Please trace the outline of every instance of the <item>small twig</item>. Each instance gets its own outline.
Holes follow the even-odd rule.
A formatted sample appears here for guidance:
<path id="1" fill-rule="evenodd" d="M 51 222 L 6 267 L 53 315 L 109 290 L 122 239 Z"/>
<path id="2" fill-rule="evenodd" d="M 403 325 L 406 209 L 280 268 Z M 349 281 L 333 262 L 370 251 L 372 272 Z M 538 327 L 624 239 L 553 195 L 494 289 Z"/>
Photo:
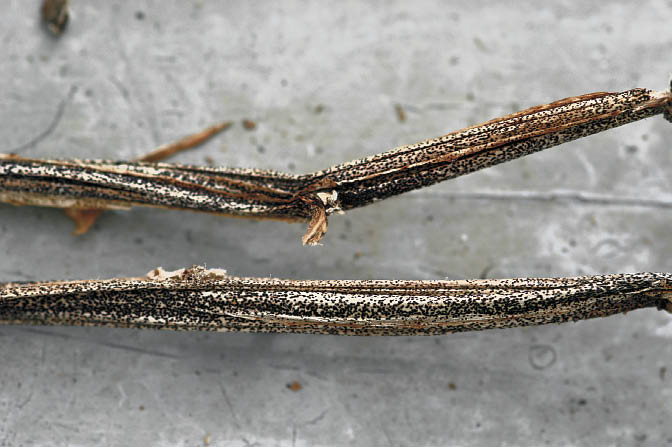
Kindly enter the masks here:
<path id="1" fill-rule="evenodd" d="M 229 121 L 226 121 L 207 128 L 195 134 L 183 138 L 177 141 L 163 145 L 151 152 L 139 158 L 138 161 L 147 162 L 157 162 L 162 161 L 171 156 L 179 152 L 196 147 L 202 144 L 218 133 L 229 128 L 233 124 Z"/>
<path id="2" fill-rule="evenodd" d="M 635 89 L 620 93 L 596 93 L 573 97 L 529 109 L 440 137 L 305 175 L 296 175 L 253 169 L 211 168 L 159 163 L 91 161 L 85 160 L 42 160 L 0 155 L 0 202 L 70 208 L 101 209 L 127 208 L 138 205 L 196 210 L 237 216 L 295 221 L 311 220 L 303 240 L 304 244 L 317 244 L 327 229 L 327 215 L 362 206 L 396 195 L 433 184 L 628 123 L 663 113 L 669 119 L 672 106 L 672 92 L 656 92 L 644 89 Z"/>
<path id="3" fill-rule="evenodd" d="M 644 273 L 569 278 L 441 281 L 305 281 L 264 278 L 242 278 L 227 276 L 225 271 L 193 267 L 172 272 L 156 269 L 143 278 L 126 278 L 84 281 L 0 284 L 0 323 L 128 327 L 181 330 L 317 333 L 347 335 L 434 335 L 463 331 L 557 323 L 600 317 L 647 307 L 672 310 L 672 274 Z"/>

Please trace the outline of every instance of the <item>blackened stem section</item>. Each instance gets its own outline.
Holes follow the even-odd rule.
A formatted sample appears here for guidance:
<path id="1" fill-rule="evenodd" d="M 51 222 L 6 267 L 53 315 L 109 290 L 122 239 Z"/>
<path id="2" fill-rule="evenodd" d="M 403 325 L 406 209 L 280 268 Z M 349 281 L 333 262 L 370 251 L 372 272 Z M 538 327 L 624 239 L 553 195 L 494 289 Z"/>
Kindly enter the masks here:
<path id="1" fill-rule="evenodd" d="M 351 209 L 491 166 L 586 136 L 669 111 L 672 106 L 672 93 L 634 89 L 620 93 L 595 93 L 574 97 L 535 107 L 446 135 L 306 175 L 295 175 L 257 169 L 211 168 L 162 163 L 31 159 L 14 156 L 0 156 L 0 201 L 14 203 L 80 209 L 122 208 L 139 205 L 196 210 L 247 217 L 277 219 L 290 221 L 311 220 L 304 242 L 316 244 L 327 230 L 327 215 L 342 210 Z"/>
<path id="2" fill-rule="evenodd" d="M 231 277 L 199 266 L 173 272 L 155 271 L 146 278 L 123 278 L 104 280 L 15 284 L 0 284 L 0 323 L 129 327 L 179 330 L 312 333 L 343 335 L 436 335 L 454 332 L 535 325 L 588 319 L 649 307 L 671 310 L 671 275 L 658 273 L 627 274 L 568 278 L 523 278 L 503 280 L 425 281 L 315 281 Z"/>

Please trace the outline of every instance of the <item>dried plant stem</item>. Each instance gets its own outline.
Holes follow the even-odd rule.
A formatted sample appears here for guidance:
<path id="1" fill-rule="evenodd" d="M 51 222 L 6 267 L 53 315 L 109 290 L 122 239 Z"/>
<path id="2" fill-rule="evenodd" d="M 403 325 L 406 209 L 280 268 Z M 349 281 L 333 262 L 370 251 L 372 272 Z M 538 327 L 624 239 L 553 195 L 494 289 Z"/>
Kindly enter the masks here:
<path id="1" fill-rule="evenodd" d="M 201 266 L 170 272 L 156 269 L 143 278 L 127 278 L 85 281 L 0 284 L 0 323 L 17 324 L 75 325 L 213 331 L 287 332 L 351 335 L 434 335 L 464 331 L 555 323 L 601 317 L 645 307 L 655 307 L 672 311 L 672 275 L 659 273 L 627 274 L 570 278 L 442 281 L 308 281 L 230 277 L 222 270 L 207 270 Z"/>
<path id="2" fill-rule="evenodd" d="M 311 220 L 302 242 L 316 244 L 326 231 L 328 214 L 362 206 L 405 192 L 433 184 L 628 123 L 663 113 L 669 119 L 672 106 L 672 93 L 635 89 L 619 93 L 594 93 L 565 99 L 549 104 L 535 107 L 440 137 L 305 175 L 295 175 L 255 169 L 211 168 L 159 163 L 31 159 L 9 155 L 0 157 L 0 202 L 81 209 L 119 209 L 138 205 L 195 210 L 236 216 L 294 221 Z"/>
<path id="3" fill-rule="evenodd" d="M 145 155 L 137 159 L 137 161 L 144 162 L 156 162 L 161 161 L 183 151 L 194 148 L 204 143 L 212 137 L 220 132 L 229 128 L 233 124 L 229 121 L 225 121 L 209 127 L 195 134 L 189 135 L 171 143 L 165 144 Z M 79 235 L 86 233 L 106 208 L 92 208 L 70 207 L 64 210 L 67 216 L 71 218 L 75 224 L 75 229 L 72 234 Z"/>

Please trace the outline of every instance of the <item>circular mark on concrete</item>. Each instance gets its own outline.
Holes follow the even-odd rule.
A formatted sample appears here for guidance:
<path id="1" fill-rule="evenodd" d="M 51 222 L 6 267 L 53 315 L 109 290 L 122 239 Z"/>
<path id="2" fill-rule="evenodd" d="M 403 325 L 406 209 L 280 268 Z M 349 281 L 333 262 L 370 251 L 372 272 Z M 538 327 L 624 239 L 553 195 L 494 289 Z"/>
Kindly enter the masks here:
<path id="1" fill-rule="evenodd" d="M 541 370 L 548 368 L 554 364 L 557 358 L 556 350 L 550 345 L 532 345 L 529 350 L 528 356 L 530 364 L 534 369 Z"/>

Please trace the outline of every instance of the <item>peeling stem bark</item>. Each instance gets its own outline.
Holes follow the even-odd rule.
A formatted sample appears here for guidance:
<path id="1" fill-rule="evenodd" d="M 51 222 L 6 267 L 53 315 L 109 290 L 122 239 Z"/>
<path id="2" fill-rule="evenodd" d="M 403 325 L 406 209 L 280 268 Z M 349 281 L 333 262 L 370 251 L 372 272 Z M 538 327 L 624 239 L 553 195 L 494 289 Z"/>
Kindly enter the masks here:
<path id="1" fill-rule="evenodd" d="M 223 271 L 195 266 L 173 272 L 156 269 L 143 278 L 121 278 L 105 280 L 0 284 L 0 323 L 16 324 L 100 326 L 182 330 L 254 332 L 283 332 L 349 335 L 435 335 L 464 331 L 534 325 L 589 319 L 649 307 L 672 311 L 672 274 L 648 273 L 542 279 L 412 281 L 364 280 L 312 281 L 231 277 Z"/>
<path id="2" fill-rule="evenodd" d="M 162 163 L 77 160 L 48 160 L 24 158 L 13 155 L 0 155 L 0 201 L 21 205 L 51 206 L 76 209 L 118 209 L 139 205 L 194 210 L 245 217 L 311 222 L 303 240 L 304 244 L 317 244 L 327 229 L 327 215 L 367 205 L 373 202 L 449 179 L 599 132 L 662 113 L 671 121 L 672 92 L 659 92 L 638 88 L 620 93 L 600 92 L 569 98 L 528 109 L 439 137 L 305 175 L 296 175 L 258 169 L 212 168 Z"/>

